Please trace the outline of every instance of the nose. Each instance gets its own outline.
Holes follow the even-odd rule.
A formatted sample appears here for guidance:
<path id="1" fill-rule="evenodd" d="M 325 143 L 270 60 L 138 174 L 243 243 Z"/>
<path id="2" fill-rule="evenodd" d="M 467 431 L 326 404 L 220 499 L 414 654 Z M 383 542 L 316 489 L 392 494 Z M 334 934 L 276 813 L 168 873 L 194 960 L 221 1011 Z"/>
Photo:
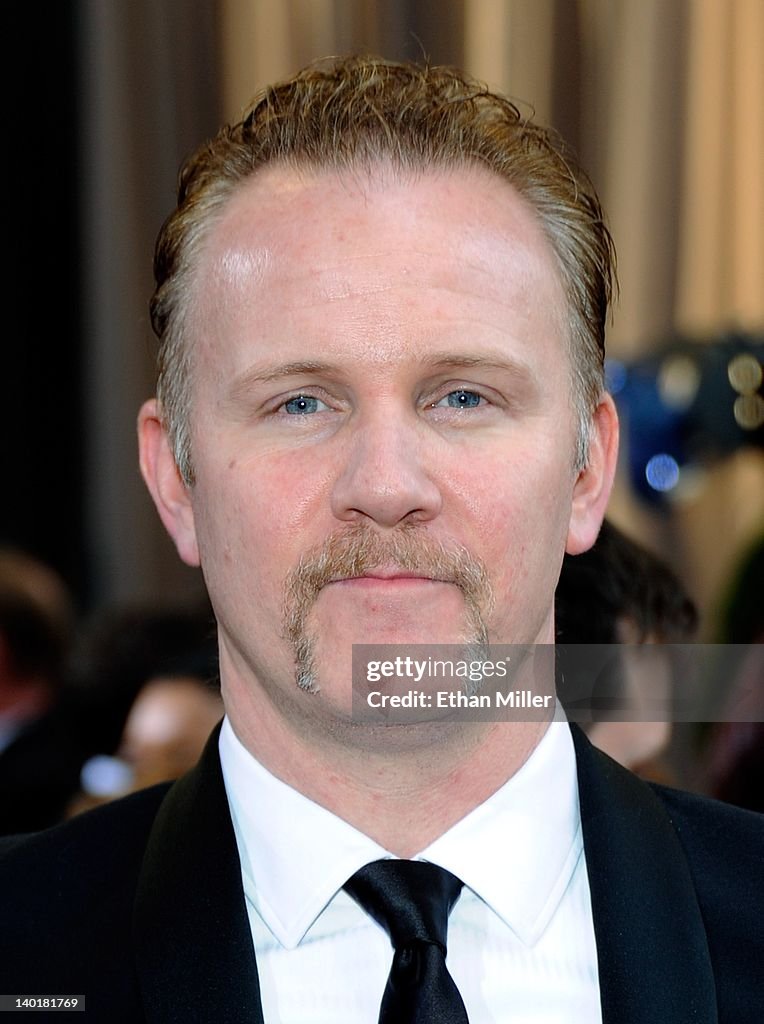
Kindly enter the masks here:
<path id="1" fill-rule="evenodd" d="M 426 443 L 416 422 L 404 422 L 390 410 L 386 416 L 381 409 L 374 418 L 358 424 L 349 439 L 345 461 L 332 489 L 332 511 L 336 518 L 349 522 L 369 520 L 386 529 L 405 523 L 424 523 L 436 517 L 442 508 L 442 495 L 432 476 L 432 460 L 427 458 Z"/>

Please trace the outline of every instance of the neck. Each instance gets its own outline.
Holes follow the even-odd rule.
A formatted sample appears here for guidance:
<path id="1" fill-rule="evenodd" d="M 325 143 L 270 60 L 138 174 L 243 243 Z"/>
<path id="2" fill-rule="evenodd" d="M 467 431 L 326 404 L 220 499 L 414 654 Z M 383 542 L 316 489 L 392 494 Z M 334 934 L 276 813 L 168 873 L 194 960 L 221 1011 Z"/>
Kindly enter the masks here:
<path id="1" fill-rule="evenodd" d="M 228 691 L 226 705 L 231 723 L 242 744 L 272 773 L 315 802 L 333 812 L 397 856 L 410 857 L 422 850 L 497 790 L 524 764 L 546 731 L 549 722 L 447 723 L 394 727 L 340 726 L 317 742 L 303 730 L 296 729 L 265 702 L 254 707 L 249 695 Z"/>

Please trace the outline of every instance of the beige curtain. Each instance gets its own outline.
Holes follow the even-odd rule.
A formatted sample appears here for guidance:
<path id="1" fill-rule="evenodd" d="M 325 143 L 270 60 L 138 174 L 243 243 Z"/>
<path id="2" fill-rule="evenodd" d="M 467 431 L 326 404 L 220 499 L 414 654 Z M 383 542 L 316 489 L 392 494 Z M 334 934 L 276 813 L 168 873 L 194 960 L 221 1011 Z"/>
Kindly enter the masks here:
<path id="1" fill-rule="evenodd" d="M 703 333 L 727 324 L 747 328 L 764 326 L 764 89 L 764 3 L 760 0 L 693 0 L 689 25 L 690 50 L 685 95 L 686 118 L 684 171 L 680 199 L 682 225 L 676 321 L 687 331 Z"/>
<path id="2" fill-rule="evenodd" d="M 158 519 L 137 471 L 136 416 L 140 403 L 154 391 L 156 344 L 148 323 L 147 304 L 152 288 L 151 256 L 157 231 L 172 205 L 179 163 L 192 147 L 214 130 L 221 116 L 217 92 L 217 11 L 213 0 L 78 0 L 80 89 L 79 100 L 81 161 L 79 169 L 82 245 L 80 272 L 84 299 L 85 404 L 87 489 L 85 495 L 91 599 L 94 604 L 195 600 L 202 591 L 200 574 L 182 566 Z"/>
<path id="3" fill-rule="evenodd" d="M 414 46 L 430 56 L 447 47 L 441 59 L 460 62 L 467 70 L 533 107 L 539 120 L 553 124 L 569 136 L 600 188 L 618 243 L 622 290 L 610 341 L 616 351 L 628 357 L 676 329 L 704 335 L 730 325 L 752 328 L 764 326 L 764 33 L 763 0 L 467 0 L 433 3 L 389 0 L 222 0 L 223 90 L 225 113 L 235 117 L 258 86 L 287 74 L 317 56 L 353 50 L 376 50 L 395 57 Z M 574 95 L 574 125 L 564 124 L 565 98 Z"/>
<path id="4" fill-rule="evenodd" d="M 416 59 L 424 56 L 435 62 L 463 63 L 463 45 L 467 0 L 221 0 L 224 71 L 223 91 L 225 107 L 230 116 L 236 115 L 258 87 L 285 76 L 318 57 L 353 52 L 370 52 L 392 57 Z"/>
<path id="5" fill-rule="evenodd" d="M 675 323 L 682 331 L 702 337 L 727 328 L 764 332 L 764 43 L 764 3 L 760 0 L 694 0 L 689 4 L 687 73 L 684 86 L 683 172 L 679 197 L 680 223 Z M 760 452 L 744 451 L 712 469 L 702 494 L 676 509 L 676 535 L 682 538 L 687 574 L 711 612 L 732 560 L 748 539 L 764 527 L 764 459 Z"/>
<path id="6" fill-rule="evenodd" d="M 680 331 L 705 340 L 731 327 L 764 330 L 764 31 L 764 0 L 439 0 L 223 0 L 224 107 L 234 116 L 258 86 L 286 74 L 319 55 L 364 49 L 393 57 L 426 55 L 457 64 L 534 108 L 537 118 L 558 128 L 576 148 L 600 190 L 618 247 L 621 292 L 609 339 L 610 352 L 631 359 Z M 635 501 L 624 483 L 618 485 L 609 512 L 616 521 L 667 555 L 685 577 L 703 608 L 711 609 L 737 552 L 763 523 L 764 471 L 761 454 L 747 450 L 695 477 L 695 488 L 684 490 L 670 516 L 656 516 Z"/>

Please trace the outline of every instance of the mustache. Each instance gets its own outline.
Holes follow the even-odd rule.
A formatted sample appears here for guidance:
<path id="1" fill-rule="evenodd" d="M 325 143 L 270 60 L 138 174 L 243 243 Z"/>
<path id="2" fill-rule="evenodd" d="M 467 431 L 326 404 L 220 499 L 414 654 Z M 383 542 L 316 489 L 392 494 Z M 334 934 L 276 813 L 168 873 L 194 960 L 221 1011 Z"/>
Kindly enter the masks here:
<path id="1" fill-rule="evenodd" d="M 490 613 L 494 603 L 490 580 L 484 563 L 461 545 L 447 545 L 430 537 L 418 524 L 404 524 L 388 535 L 382 535 L 368 524 L 360 523 L 334 533 L 322 543 L 305 553 L 285 581 L 283 614 L 284 636 L 293 648 L 296 669 L 295 682 L 303 691 L 314 693 L 320 690 L 314 663 L 316 639 L 307 629 L 308 615 L 321 590 L 332 582 L 360 576 L 380 566 L 391 568 L 454 584 L 462 590 L 465 601 L 470 642 L 480 645 L 488 642 L 484 616 Z"/>
<path id="2" fill-rule="evenodd" d="M 429 536 L 420 525 L 405 524 L 392 533 L 383 535 L 369 525 L 362 523 L 330 535 L 327 540 L 305 554 L 289 575 L 285 584 L 285 615 L 287 638 L 294 642 L 296 635 L 303 630 L 305 615 L 324 587 L 329 583 L 361 576 L 380 566 L 393 567 L 402 571 L 453 584 L 461 589 L 468 604 L 488 612 L 493 604 L 492 591 L 487 570 L 483 562 L 462 545 L 448 545 Z"/>

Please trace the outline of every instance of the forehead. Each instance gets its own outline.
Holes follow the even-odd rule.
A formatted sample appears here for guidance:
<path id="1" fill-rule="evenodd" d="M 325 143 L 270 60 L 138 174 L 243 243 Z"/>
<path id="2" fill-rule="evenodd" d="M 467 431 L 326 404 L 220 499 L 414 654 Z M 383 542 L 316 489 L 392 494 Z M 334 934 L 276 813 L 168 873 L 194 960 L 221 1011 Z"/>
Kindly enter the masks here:
<path id="1" fill-rule="evenodd" d="M 510 184 L 480 167 L 429 170 L 413 174 L 381 165 L 361 171 L 301 170 L 279 166 L 265 168 L 240 185 L 207 238 L 196 276 L 193 303 L 203 342 L 218 340 L 228 329 L 251 332 L 254 323 L 266 331 L 268 322 L 313 318 L 323 323 L 346 314 L 363 320 L 366 330 L 389 326 L 388 335 L 398 330 L 401 342 L 410 341 L 415 317 L 472 321 L 490 308 L 493 323 L 506 314 L 509 323 L 546 316 L 557 332 L 564 329 L 564 296 L 554 254 L 536 214 Z M 353 342 L 364 343 L 360 329 Z"/>

